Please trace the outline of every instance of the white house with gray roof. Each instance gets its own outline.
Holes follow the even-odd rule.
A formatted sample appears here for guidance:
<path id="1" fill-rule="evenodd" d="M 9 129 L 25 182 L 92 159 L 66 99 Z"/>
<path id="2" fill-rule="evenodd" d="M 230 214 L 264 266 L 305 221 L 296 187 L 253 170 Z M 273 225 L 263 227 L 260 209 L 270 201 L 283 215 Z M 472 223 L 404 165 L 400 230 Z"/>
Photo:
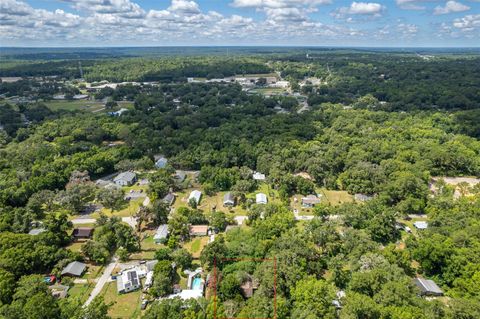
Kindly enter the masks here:
<path id="1" fill-rule="evenodd" d="M 136 175 L 134 172 L 128 171 L 127 172 L 123 172 L 119 174 L 114 178 L 114 182 L 116 185 L 123 186 L 128 186 L 133 184 L 136 180 Z"/>

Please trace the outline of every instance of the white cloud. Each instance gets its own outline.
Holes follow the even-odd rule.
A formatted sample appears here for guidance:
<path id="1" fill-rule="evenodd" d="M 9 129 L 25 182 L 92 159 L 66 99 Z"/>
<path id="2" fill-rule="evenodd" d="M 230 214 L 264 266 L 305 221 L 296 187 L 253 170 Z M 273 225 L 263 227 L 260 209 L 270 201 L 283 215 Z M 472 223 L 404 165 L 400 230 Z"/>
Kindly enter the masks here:
<path id="1" fill-rule="evenodd" d="M 380 17 L 385 9 L 385 7 L 378 3 L 354 2 L 353 1 L 349 7 L 341 7 L 334 11 L 331 15 L 338 19 L 343 19 L 347 17 L 345 16 L 352 15 L 357 15 L 373 17 Z M 347 22 L 352 22 L 355 20 L 352 18 L 347 18 Z"/>
<path id="2" fill-rule="evenodd" d="M 453 1 L 447 1 L 445 5 L 446 6 L 439 6 L 435 7 L 434 11 L 434 15 L 440 15 L 458 12 L 469 11 L 470 7 L 459 2 Z"/>
<path id="3" fill-rule="evenodd" d="M 276 8 L 297 7 L 311 7 L 328 4 L 332 3 L 332 0 L 235 0 L 230 4 L 234 7 L 243 8 L 251 7 L 254 8 Z"/>
<path id="4" fill-rule="evenodd" d="M 423 5 L 420 5 L 422 4 L 420 3 L 436 1 L 434 0 L 396 0 L 396 4 L 401 8 L 407 10 L 424 10 L 427 8 Z"/>
<path id="5" fill-rule="evenodd" d="M 475 14 L 477 15 L 466 15 L 465 17 L 456 19 L 453 22 L 453 27 L 454 27 L 464 32 L 467 32 L 480 31 L 480 14 Z"/>
<path id="6" fill-rule="evenodd" d="M 85 11 L 102 14 L 118 14 L 124 17 L 129 18 L 140 18 L 145 15 L 145 11 L 137 4 L 129 0 L 62 0 L 69 3 L 70 3 L 73 8 L 80 11 Z"/>
<path id="7" fill-rule="evenodd" d="M 411 38 L 415 36 L 418 32 L 418 26 L 414 24 L 403 23 L 399 23 L 396 28 L 402 38 Z"/>
<path id="8" fill-rule="evenodd" d="M 168 10 L 181 13 L 188 14 L 195 14 L 200 12 L 200 9 L 197 3 L 193 1 L 185 0 L 172 0 L 172 2 Z"/>

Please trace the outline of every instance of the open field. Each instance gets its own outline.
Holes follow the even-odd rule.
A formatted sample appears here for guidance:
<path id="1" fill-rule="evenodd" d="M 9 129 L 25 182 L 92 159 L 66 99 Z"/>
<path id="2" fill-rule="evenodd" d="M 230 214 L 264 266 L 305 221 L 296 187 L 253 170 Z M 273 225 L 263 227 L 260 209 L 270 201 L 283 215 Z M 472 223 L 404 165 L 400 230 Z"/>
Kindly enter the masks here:
<path id="1" fill-rule="evenodd" d="M 108 314 L 113 318 L 138 318 L 141 312 L 140 307 L 141 301 L 142 289 L 138 290 L 124 294 L 118 294 L 117 292 L 116 281 L 111 281 L 106 284 L 99 296 L 103 296 L 106 304 L 114 303 L 109 310 Z"/>
<path id="2" fill-rule="evenodd" d="M 249 92 L 254 93 L 256 93 L 266 95 L 272 95 L 281 94 L 288 91 L 286 90 L 288 89 L 284 88 L 266 87 L 264 88 L 256 88 L 249 91 Z"/>
<path id="3" fill-rule="evenodd" d="M 50 101 L 42 102 L 53 111 L 63 110 L 74 111 L 86 111 L 104 113 L 99 111 L 104 110 L 104 103 L 100 101 L 82 100 L 72 100 L 74 101 L 66 100 L 54 100 Z M 121 101 L 117 103 L 119 104 L 118 108 L 132 108 L 134 103 L 126 101 Z"/>
<path id="4" fill-rule="evenodd" d="M 209 237 L 207 236 L 205 237 L 196 237 L 194 238 L 190 241 L 184 244 L 184 248 L 186 249 L 192 254 L 193 258 L 199 258 L 202 250 L 204 246 L 208 244 Z"/>
<path id="5" fill-rule="evenodd" d="M 353 202 L 354 199 L 352 195 L 348 194 L 349 193 L 345 191 L 329 190 L 322 188 L 316 190 L 318 194 L 322 194 L 325 199 L 332 205 L 336 205 L 349 202 Z"/>

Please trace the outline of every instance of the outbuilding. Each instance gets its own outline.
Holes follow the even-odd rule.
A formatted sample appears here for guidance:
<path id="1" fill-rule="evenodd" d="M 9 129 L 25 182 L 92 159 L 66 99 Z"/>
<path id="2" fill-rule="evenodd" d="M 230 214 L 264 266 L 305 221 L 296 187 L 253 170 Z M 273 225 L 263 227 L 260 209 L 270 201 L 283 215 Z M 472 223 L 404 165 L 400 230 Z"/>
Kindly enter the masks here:
<path id="1" fill-rule="evenodd" d="M 235 197 L 231 194 L 233 193 L 229 192 L 225 194 L 223 198 L 223 206 L 226 207 L 233 207 L 235 204 Z"/>
<path id="2" fill-rule="evenodd" d="M 422 296 L 443 296 L 443 292 L 437 284 L 433 281 L 428 279 L 420 278 L 416 278 L 415 277 L 414 282 L 419 289 Z"/>
<path id="3" fill-rule="evenodd" d="M 257 194 L 256 195 L 256 204 L 267 204 L 268 200 L 266 195 L 263 193 L 259 193 Z"/>
<path id="4" fill-rule="evenodd" d="M 200 202 L 200 201 L 202 194 L 199 190 L 193 190 L 190 194 L 188 200 L 189 203 L 192 199 L 196 202 L 197 206 Z"/>

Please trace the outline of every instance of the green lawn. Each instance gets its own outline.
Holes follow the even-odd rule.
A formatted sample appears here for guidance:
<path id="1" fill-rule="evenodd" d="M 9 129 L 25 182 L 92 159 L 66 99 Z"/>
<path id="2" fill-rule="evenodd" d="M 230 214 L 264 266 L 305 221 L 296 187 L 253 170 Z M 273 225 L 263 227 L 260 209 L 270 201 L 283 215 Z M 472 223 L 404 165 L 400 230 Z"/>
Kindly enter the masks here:
<path id="1" fill-rule="evenodd" d="M 53 111 L 63 110 L 74 111 L 78 110 L 83 111 L 97 112 L 101 114 L 108 111 L 104 109 L 104 103 L 100 101 L 82 100 L 75 100 L 71 101 L 67 100 L 54 100 L 50 101 L 43 102 Z M 125 101 L 118 102 L 118 108 L 129 108 L 129 109 L 133 108 L 133 102 Z"/>
<path id="2" fill-rule="evenodd" d="M 203 250 L 204 246 L 208 244 L 209 237 L 207 236 L 205 237 L 197 237 L 188 242 L 184 244 L 184 248 L 188 250 L 191 253 L 194 258 L 199 258 L 200 256 L 201 251 Z"/>
<path id="3" fill-rule="evenodd" d="M 322 194 L 325 199 L 332 205 L 337 205 L 348 202 L 353 202 L 354 199 L 352 195 L 345 191 L 329 190 L 328 190 L 324 188 L 316 189 L 317 193 Z"/>
<path id="4" fill-rule="evenodd" d="M 130 256 L 130 259 L 135 260 L 146 260 L 153 259 L 156 251 L 165 246 L 160 244 L 156 244 L 153 239 L 155 232 L 154 230 L 147 230 L 142 232 L 140 246 L 141 251 Z"/>
<path id="5" fill-rule="evenodd" d="M 94 283 L 89 283 L 87 284 L 74 284 L 74 286 L 69 289 L 68 292 L 69 297 L 74 298 L 78 297 L 81 301 L 83 304 L 88 298 L 90 293 L 93 289 L 95 285 Z"/>
<path id="6" fill-rule="evenodd" d="M 74 111 L 78 110 L 96 112 L 104 108 L 104 103 L 98 101 L 80 100 L 68 101 L 70 100 L 54 100 L 52 101 L 43 102 L 53 111 L 64 110 Z"/>
<path id="7" fill-rule="evenodd" d="M 117 291 L 116 282 L 115 281 L 111 282 L 108 282 L 104 287 L 100 295 L 104 297 L 106 304 L 114 303 L 110 308 L 108 314 L 113 318 L 139 318 L 141 313 L 140 304 L 141 306 L 141 300 L 142 290 L 137 290 L 129 293 L 123 294 L 118 294 Z"/>

